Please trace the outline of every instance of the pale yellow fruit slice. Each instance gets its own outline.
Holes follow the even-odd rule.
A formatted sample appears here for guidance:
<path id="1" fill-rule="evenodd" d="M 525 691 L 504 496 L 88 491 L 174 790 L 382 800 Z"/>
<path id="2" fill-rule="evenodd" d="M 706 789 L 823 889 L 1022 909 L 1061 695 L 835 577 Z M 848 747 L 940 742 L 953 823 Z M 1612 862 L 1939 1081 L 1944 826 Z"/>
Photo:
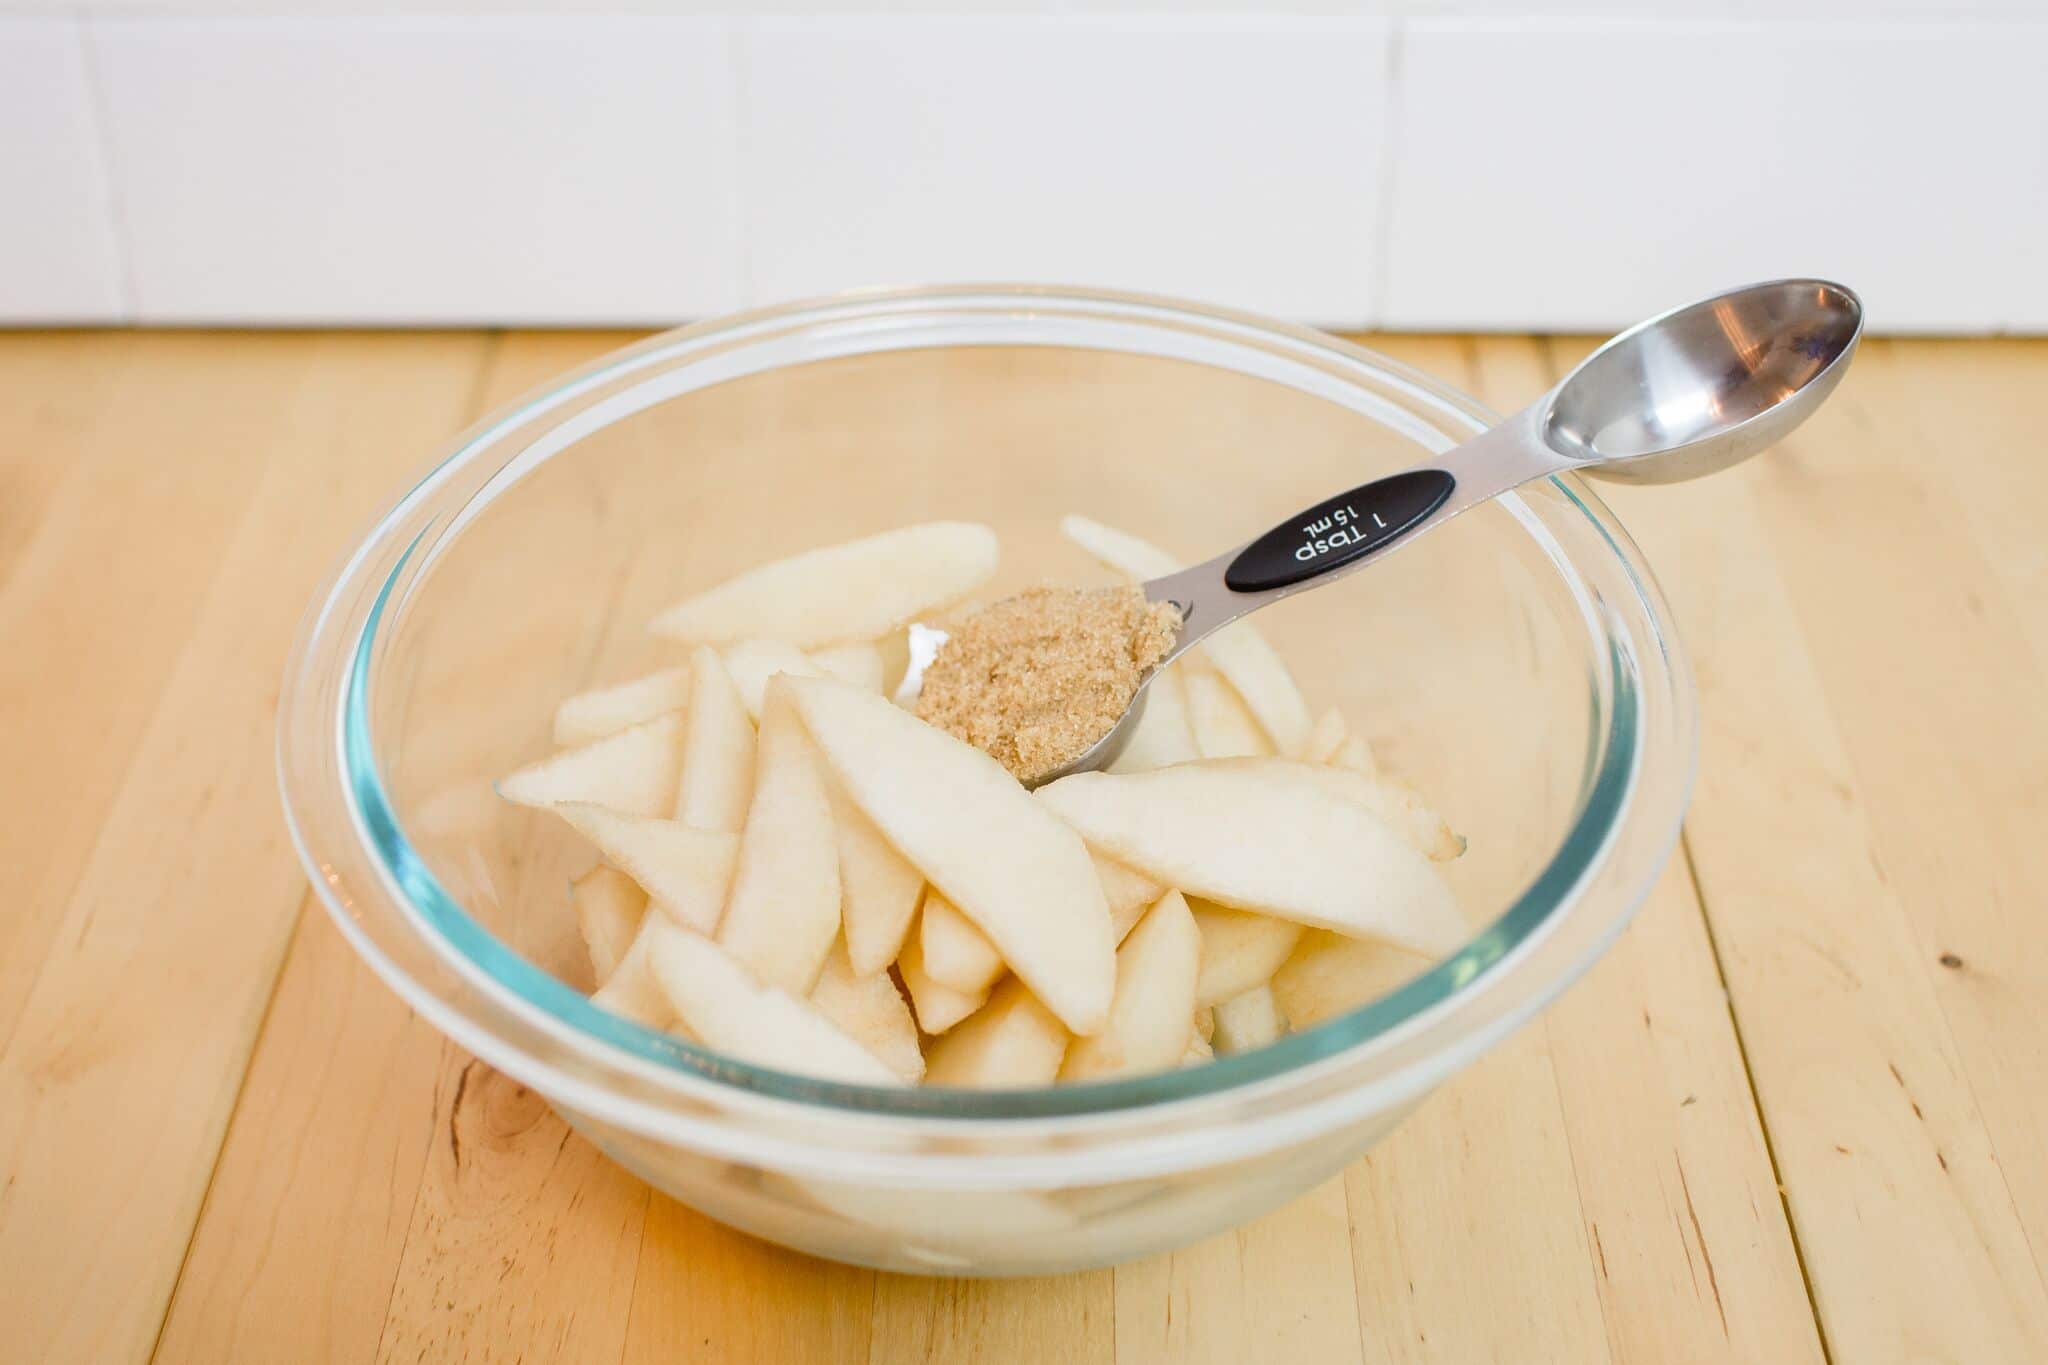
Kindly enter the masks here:
<path id="1" fill-rule="evenodd" d="M 1330 761 L 1333 765 L 1372 776 L 1378 775 L 1379 767 L 1375 754 L 1367 737 L 1361 733 L 1353 732 L 1345 738 Z"/>
<path id="2" fill-rule="evenodd" d="M 1119 945 L 1147 910 L 1166 891 L 1163 886 L 1142 874 L 1091 849 L 1090 853 L 1108 906 L 1114 939 Z"/>
<path id="3" fill-rule="evenodd" d="M 1325 710 L 1318 718 L 1304 743 L 1301 757 L 1306 761 L 1317 763 L 1331 763 L 1349 737 L 1348 723 L 1340 710 L 1332 707 Z"/>
<path id="4" fill-rule="evenodd" d="M 768 681 L 774 674 L 784 672 L 799 676 L 826 676 L 826 672 L 802 651 L 779 640 L 748 639 L 726 646 L 720 652 L 720 657 L 750 719 L 758 725 L 762 717 L 764 696 Z"/>
<path id="5" fill-rule="evenodd" d="M 923 875 L 891 846 L 865 814 L 848 798 L 836 780 L 827 777 L 827 793 L 831 806 L 839 863 L 842 926 L 850 961 L 856 973 L 866 975 L 885 970 L 899 955 L 916 912 L 924 885 Z"/>
<path id="6" fill-rule="evenodd" d="M 718 931 L 718 941 L 762 982 L 800 996 L 809 993 L 840 931 L 841 913 L 838 848 L 821 760 L 787 696 L 787 674 L 778 674 L 768 685 L 758 745 L 755 787 L 741 836 L 731 890 Z"/>
<path id="7" fill-rule="evenodd" d="M 1249 622 L 1237 622 L 1205 640 L 1199 649 L 1232 685 L 1282 752 L 1298 753 L 1312 728 L 1307 704 L 1284 662 Z M 1179 572 L 1183 564 L 1166 552 L 1134 536 L 1076 515 L 1062 520 L 1062 531 L 1067 537 L 1106 566 L 1137 583 Z"/>
<path id="8" fill-rule="evenodd" d="M 589 802 L 639 816 L 668 816 L 683 758 L 684 723 L 680 716 L 666 715 L 523 767 L 499 781 L 496 788 L 502 798 L 525 806 L 544 807 L 571 801 Z"/>
<path id="9" fill-rule="evenodd" d="M 571 883 L 571 898 L 580 933 L 592 962 L 594 980 L 601 983 L 611 977 L 633 941 L 648 905 L 648 896 L 633 879 L 616 869 L 602 864 Z"/>
<path id="10" fill-rule="evenodd" d="M 692 661 L 692 692 L 680 780 L 673 795 L 675 819 L 701 829 L 737 832 L 742 826 L 754 783 L 756 733 L 745 706 L 718 653 L 706 646 L 695 651 Z"/>
<path id="11" fill-rule="evenodd" d="M 717 927 L 731 879 L 738 841 L 734 835 L 697 829 L 669 820 L 628 814 L 588 803 L 571 802 L 556 806 L 554 810 L 596 846 L 605 858 L 637 882 L 661 911 L 674 922 L 709 933 Z"/>
<path id="12" fill-rule="evenodd" d="M 872 642 L 863 642 L 816 649 L 810 652 L 811 661 L 826 673 L 865 690 L 879 693 L 884 690 L 886 661 L 882 645 Z"/>
<path id="13" fill-rule="evenodd" d="M 670 924 L 658 925 L 649 951 L 652 973 L 681 1020 L 707 1047 L 757 1065 L 825 1079 L 872 1085 L 903 1085 L 902 1077 L 806 1001 L 760 982 L 714 942 L 692 931 Z"/>
<path id="14" fill-rule="evenodd" d="M 1274 975 L 1270 988 L 1291 1028 L 1301 1031 L 1343 1014 L 1398 987 L 1431 966 L 1431 960 L 1381 943 L 1313 930 L 1305 935 L 1297 950 Z"/>
<path id="15" fill-rule="evenodd" d="M 1386 773 L 1369 774 L 1352 768 L 1279 759 L 1261 760 L 1243 760 L 1245 769 L 1283 780 L 1304 782 L 1369 810 L 1402 835 L 1412 846 L 1434 861 L 1447 861 L 1463 854 L 1466 842 L 1407 783 Z"/>
<path id="16" fill-rule="evenodd" d="M 1049 1085 L 1058 1077 L 1070 1037 L 1058 1018 L 1016 978 L 1008 979 L 991 995 L 986 1005 L 933 1044 L 927 1057 L 926 1084 L 968 1088 L 1025 1088 Z"/>
<path id="17" fill-rule="evenodd" d="M 650 955 L 656 929 L 664 922 L 659 916 L 645 916 L 626 952 L 618 964 L 591 998 L 593 1005 L 659 1032 L 676 1026 L 675 1011 L 653 975 Z"/>
<path id="18" fill-rule="evenodd" d="M 1177 665 L 1162 669 L 1147 686 L 1145 708 L 1123 752 L 1108 766 L 1111 772 L 1147 771 L 1200 757 L 1190 720 L 1186 675 Z"/>
<path id="19" fill-rule="evenodd" d="M 964 994 L 988 991 L 1005 971 L 1004 962 L 994 945 L 935 888 L 926 891 L 919 920 L 924 969 L 934 980 Z"/>
<path id="20" fill-rule="evenodd" d="M 924 1073 L 924 1061 L 919 1045 L 918 1031 L 907 1003 L 887 972 L 858 975 L 852 970 L 842 943 L 835 946 L 810 994 L 810 1004 L 843 1032 L 861 1044 L 905 1081 L 916 1082 Z"/>
<path id="21" fill-rule="evenodd" d="M 1061 1079 L 1078 1081 L 1163 1070 L 1177 1065 L 1186 1052 L 1192 1025 L 1201 941 L 1187 903 L 1179 892 L 1169 891 L 1146 914 L 1119 949 L 1116 992 L 1105 1029 L 1093 1037 L 1077 1039 L 1068 1050 L 1060 1072 Z"/>
<path id="22" fill-rule="evenodd" d="M 1190 1037 L 1187 1048 L 1181 1061 L 1183 1067 L 1205 1064 L 1215 1058 L 1211 1042 L 1197 1034 Z"/>
<path id="23" fill-rule="evenodd" d="M 1187 709 L 1200 757 L 1211 759 L 1271 755 L 1275 750 L 1259 724 L 1231 686 L 1220 674 L 1196 673 L 1186 679 Z"/>
<path id="24" fill-rule="evenodd" d="M 752 569 L 662 612 L 649 626 L 657 634 L 697 643 L 719 644 L 752 637 L 780 639 L 801 648 L 875 639 L 919 615 L 938 610 L 967 596 L 994 575 L 998 559 L 998 541 L 991 528 L 973 523 L 937 522 L 906 527 L 847 543 L 816 549 Z"/>
<path id="25" fill-rule="evenodd" d="M 584 744 L 685 707 L 689 697 L 689 669 L 676 667 L 639 678 L 577 694 L 558 703 L 553 722 L 553 741 L 559 748 Z"/>
<path id="26" fill-rule="evenodd" d="M 1214 1050 L 1222 1054 L 1237 1054 L 1264 1047 L 1280 1038 L 1286 1031 L 1287 1025 L 1271 988 L 1265 984 L 1215 1005 Z"/>
<path id="27" fill-rule="evenodd" d="M 1188 763 L 1144 774 L 1083 773 L 1063 779 L 1037 791 L 1040 801 L 1100 850 L 1165 884 L 1233 908 L 1258 910 L 1309 925 L 1380 939 L 1433 956 L 1449 952 L 1467 935 L 1455 899 L 1429 862 L 1377 815 L 1306 782 L 1278 779 L 1237 761 Z"/>
<path id="28" fill-rule="evenodd" d="M 828 679 L 788 679 L 788 688 L 813 737 L 848 795 L 907 859 L 992 942 L 1008 964 L 1072 1030 L 1085 1034 L 1101 1028 L 1113 989 L 1115 948 L 1106 900 L 1084 843 L 991 757 L 871 693 Z"/>
<path id="29" fill-rule="evenodd" d="M 1197 1006 L 1212 1006 L 1266 983 L 1292 953 L 1306 930 L 1298 923 L 1252 912 L 1233 910 L 1195 897 L 1189 902 L 1202 939 L 1201 966 L 1196 989 Z"/>
<path id="30" fill-rule="evenodd" d="M 1198 1007 L 1194 1014 L 1194 1026 L 1197 1036 L 1206 1044 L 1212 1040 L 1215 1026 L 1213 1007 Z"/>
<path id="31" fill-rule="evenodd" d="M 988 998 L 989 991 L 961 992 L 936 981 L 924 970 L 922 935 L 913 931 L 907 938 L 896 966 L 911 1000 L 916 1022 L 924 1033 L 932 1035 L 944 1034 L 981 1008 Z"/>

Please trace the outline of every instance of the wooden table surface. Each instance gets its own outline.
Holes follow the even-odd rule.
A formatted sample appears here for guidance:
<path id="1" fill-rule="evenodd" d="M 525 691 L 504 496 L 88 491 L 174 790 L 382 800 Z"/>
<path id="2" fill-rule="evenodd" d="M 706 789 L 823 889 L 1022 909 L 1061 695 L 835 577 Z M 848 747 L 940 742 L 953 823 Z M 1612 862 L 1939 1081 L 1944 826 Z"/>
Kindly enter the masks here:
<path id="1" fill-rule="evenodd" d="M 1563 1002 L 1453 1083 L 1342 1177 L 1254 1225 L 1165 1258 L 1051 1281 L 967 1282 L 902 1278 L 818 1263 L 728 1233 L 612 1168 L 527 1092 L 447 1044 L 359 967 L 309 892 L 283 833 L 271 764 L 279 671 L 300 612 L 330 562 L 406 471 L 476 413 L 624 338 L 565 334 L 0 335 L 0 951 L 0 1359 L 28 1361 L 727 1360 L 1771 1362 L 2048 1360 L 2048 467 L 2036 411 L 2048 386 L 2048 342 L 1871 343 L 1832 406 L 1771 458 L 1683 491 L 1613 491 L 1672 596 L 1699 674 L 1704 724 L 1701 783 L 1680 853 L 1630 932 Z M 1376 344 L 1505 408 L 1535 393 L 1587 343 L 1523 338 L 1384 338 Z"/>

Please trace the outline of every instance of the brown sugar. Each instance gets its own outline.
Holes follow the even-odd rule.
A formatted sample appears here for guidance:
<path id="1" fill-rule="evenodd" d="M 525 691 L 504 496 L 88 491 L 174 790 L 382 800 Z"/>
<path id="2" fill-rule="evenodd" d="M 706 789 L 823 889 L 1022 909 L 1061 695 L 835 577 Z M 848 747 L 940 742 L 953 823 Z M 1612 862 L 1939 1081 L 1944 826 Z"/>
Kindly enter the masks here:
<path id="1" fill-rule="evenodd" d="M 1171 603 L 1148 603 L 1138 588 L 1080 589 L 1041 587 L 1004 599 L 968 617 L 938 652 L 924 675 L 916 713 L 924 720 L 990 753 L 1021 781 L 1032 783 L 1070 762 L 1110 730 L 1128 708 L 1144 672 L 1168 654 L 1179 634 L 1180 616 Z"/>

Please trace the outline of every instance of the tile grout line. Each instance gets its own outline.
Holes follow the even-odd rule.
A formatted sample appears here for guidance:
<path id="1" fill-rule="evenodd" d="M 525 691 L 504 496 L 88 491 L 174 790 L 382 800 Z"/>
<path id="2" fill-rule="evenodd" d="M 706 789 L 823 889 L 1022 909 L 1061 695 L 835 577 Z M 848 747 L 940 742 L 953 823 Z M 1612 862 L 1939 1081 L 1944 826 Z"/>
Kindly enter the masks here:
<path id="1" fill-rule="evenodd" d="M 106 205 L 107 228 L 114 256 L 118 322 L 132 327 L 139 322 L 139 293 L 133 247 L 133 239 L 114 146 L 113 120 L 97 37 L 100 17 L 90 10 L 72 16 L 71 26 L 78 48 L 91 125 L 91 140 Z"/>
<path id="2" fill-rule="evenodd" d="M 1832 1364 L 1834 1357 L 1823 1315 L 1820 1309 L 1797 1220 L 1792 1209 L 1766 1113 L 1759 1093 L 1741 1020 L 1735 1007 L 1722 952 L 1708 908 L 1708 898 L 1693 854 L 1690 829 L 1682 827 L 1677 850 L 1692 888 L 1722 994 L 1727 1015 L 1775 1187 L 1813 1321 L 1823 1360 Z"/>
<path id="3" fill-rule="evenodd" d="M 1394 218 L 1393 206 L 1399 170 L 1398 139 L 1400 123 L 1402 70 L 1404 65 L 1407 19 L 1398 16 L 1390 21 L 1386 58 L 1383 69 L 1386 85 L 1382 100 L 1382 139 L 1379 190 L 1374 217 L 1373 259 L 1370 268 L 1367 306 L 1369 327 L 1383 327 L 1388 314 L 1387 294 L 1392 278 L 1392 256 L 1390 234 Z"/>

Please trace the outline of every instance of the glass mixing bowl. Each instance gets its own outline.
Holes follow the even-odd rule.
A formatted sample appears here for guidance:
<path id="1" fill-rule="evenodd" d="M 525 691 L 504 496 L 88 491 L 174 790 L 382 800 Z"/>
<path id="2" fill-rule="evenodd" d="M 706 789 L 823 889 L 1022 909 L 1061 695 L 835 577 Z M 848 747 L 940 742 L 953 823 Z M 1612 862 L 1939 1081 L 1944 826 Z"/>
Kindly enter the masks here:
<path id="1" fill-rule="evenodd" d="M 557 699 L 679 658 L 641 627 L 666 602 L 771 557 L 924 519 L 979 519 L 1001 533 L 1005 563 L 990 596 L 1042 580 L 1101 581 L 1055 528 L 1068 511 L 1126 527 L 1192 559 L 1229 547 L 1317 499 L 1461 442 L 1490 422 L 1481 406 L 1406 368 L 1328 336 L 1251 317 L 1143 297 L 1035 288 L 953 288 L 853 295 L 694 326 L 649 339 L 547 387 L 475 426 L 371 527 L 312 606 L 284 684 L 278 754 L 288 816 L 307 869 L 346 937 L 393 990 L 465 1048 L 544 1096 L 581 1132 L 652 1185 L 726 1223 L 800 1250 L 896 1271 L 981 1275 L 1043 1273 L 1106 1264 L 1181 1244 L 1251 1218 L 1327 1178 L 1386 1133 L 1435 1086 L 1523 1023 L 1593 962 L 1642 900 L 1673 845 L 1692 778 L 1695 700 L 1667 611 L 1635 545 L 1576 478 L 1551 479 L 1470 513 L 1353 577 L 1269 608 L 1258 618 L 1317 708 L 1337 704 L 1471 842 L 1448 872 L 1476 931 L 1464 949 L 1394 991 L 1265 1049 L 1159 1075 L 1030 1091 L 888 1090 L 819 1082 L 714 1055 L 595 1010 L 565 887 L 595 856 L 557 821 L 498 801 L 490 781 L 544 752 Z"/>

